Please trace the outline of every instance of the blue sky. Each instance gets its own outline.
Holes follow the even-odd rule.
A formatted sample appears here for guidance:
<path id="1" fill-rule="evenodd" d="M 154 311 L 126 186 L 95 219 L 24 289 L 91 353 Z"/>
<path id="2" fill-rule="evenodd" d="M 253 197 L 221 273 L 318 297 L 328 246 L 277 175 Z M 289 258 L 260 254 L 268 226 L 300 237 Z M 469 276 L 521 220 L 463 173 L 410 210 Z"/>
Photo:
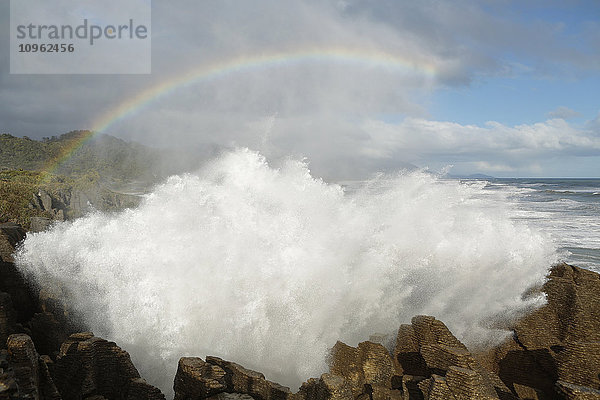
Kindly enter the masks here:
<path id="1" fill-rule="evenodd" d="M 248 147 L 259 150 L 273 161 L 288 157 L 306 157 L 315 175 L 331 179 L 361 178 L 382 170 L 393 171 L 408 163 L 438 171 L 452 165 L 452 174 L 483 173 L 496 176 L 556 176 L 599 177 L 600 169 L 600 5 L 597 1 L 425 0 L 340 0 L 318 1 L 153 0 L 152 7 L 152 75 L 10 75 L 6 56 L 0 64 L 0 131 L 40 138 L 72 130 L 94 128 L 94 122 L 121 102 L 186 72 L 234 59 L 272 53 L 294 53 L 310 47 L 327 53 L 341 49 L 359 54 L 388 54 L 419 66 L 416 71 L 390 70 L 390 66 L 308 60 L 246 70 L 180 87 L 108 127 L 105 133 L 157 146 L 193 146 Z M 8 55 L 9 1 L 0 0 L 0 25 L 4 39 L 0 41 L 0 51 Z M 69 8 L 69 0 L 57 0 L 57 7 Z M 421 73 L 431 67 L 433 74 Z"/>
<path id="2" fill-rule="evenodd" d="M 543 120 L 552 116 L 552 112 L 563 106 L 576 112 L 569 118 L 576 122 L 583 122 L 595 118 L 599 111 L 599 99 L 598 92 L 594 90 L 600 88 L 600 77 L 596 76 L 584 77 L 567 81 L 555 79 L 539 79 L 529 76 L 518 77 L 499 77 L 485 78 L 466 87 L 457 87 L 439 89 L 432 97 L 429 108 L 432 118 L 440 120 L 452 120 L 465 124 L 482 124 L 491 120 L 499 121 L 509 125 L 530 124 Z"/>
<path id="3" fill-rule="evenodd" d="M 575 121 L 584 122 L 595 118 L 600 110 L 600 97 L 595 89 L 600 88 L 600 78 L 597 64 L 591 68 L 584 68 L 559 61 L 542 65 L 549 72 L 532 71 L 528 69 L 540 65 L 543 61 L 524 54 L 512 54 L 508 50 L 505 54 L 497 54 L 498 58 L 507 63 L 512 63 L 523 66 L 507 76 L 479 76 L 468 86 L 441 89 L 434 94 L 430 107 L 432 117 L 441 120 L 452 120 L 466 124 L 481 124 L 487 121 L 494 120 L 513 125 L 534 123 L 548 117 L 550 113 L 560 107 L 566 107 L 580 114 L 571 118 Z M 497 6 L 488 8 L 492 12 L 499 12 L 505 18 L 512 18 L 525 25 L 544 24 L 556 24 L 555 41 L 565 46 L 575 48 L 593 58 L 598 49 L 597 36 L 600 20 L 600 4 L 595 1 L 525 1 L 512 4 L 508 7 Z M 589 34 L 592 30 L 596 32 L 595 37 Z M 488 50 L 493 53 L 493 48 Z"/>

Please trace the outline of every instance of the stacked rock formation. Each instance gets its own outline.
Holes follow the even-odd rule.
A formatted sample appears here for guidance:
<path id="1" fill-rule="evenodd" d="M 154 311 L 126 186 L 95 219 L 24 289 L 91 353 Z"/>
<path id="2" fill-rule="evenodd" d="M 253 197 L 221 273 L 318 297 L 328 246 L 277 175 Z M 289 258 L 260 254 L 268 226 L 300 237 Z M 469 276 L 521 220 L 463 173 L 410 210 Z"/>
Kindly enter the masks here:
<path id="1" fill-rule="evenodd" d="M 255 399 L 292 398 L 300 400 L 351 399 L 371 400 L 386 399 L 460 400 L 465 399 L 528 399 L 532 400 L 555 399 L 600 399 L 600 275 L 564 263 L 552 268 L 547 282 L 543 287 L 548 303 L 515 323 L 512 336 L 499 346 L 484 353 L 473 354 L 448 329 L 441 321 L 429 316 L 414 316 L 411 324 L 399 326 L 394 351 L 390 352 L 379 343 L 363 342 L 355 348 L 339 342 L 332 348 L 330 370 L 317 379 L 313 378 L 304 383 L 296 394 L 292 394 L 285 388 L 276 392 L 277 396 L 268 391 L 259 391 L 248 388 L 266 387 L 264 376 L 231 363 L 243 377 L 241 385 L 232 385 L 232 373 L 215 367 L 222 365 L 208 358 L 206 363 L 200 359 L 181 359 L 174 389 L 177 399 L 232 398 L 231 396 L 250 396 Z"/>
<path id="2" fill-rule="evenodd" d="M 490 370 L 494 372 L 517 394 L 531 398 L 553 398 L 559 390 L 560 394 L 577 392 L 573 385 L 583 388 L 580 393 L 587 393 L 584 398 L 600 398 L 600 306 L 600 274 L 565 264 L 561 264 L 552 268 L 543 289 L 547 297 L 547 304 L 518 321 L 513 329 L 514 335 L 501 345 L 481 357 L 483 364 Z"/>
<path id="3" fill-rule="evenodd" d="M 90 333 L 74 333 L 79 328 L 61 300 L 59 289 L 36 291 L 21 275 L 14 264 L 13 254 L 15 247 L 25 236 L 25 232 L 20 226 L 13 224 L 0 224 L 0 400 L 83 400 L 164 400 L 164 395 L 157 389 L 144 381 L 131 361 L 129 355 L 114 343 L 95 337 Z"/>
<path id="4" fill-rule="evenodd" d="M 500 345 L 484 353 L 474 354 L 450 332 L 442 322 L 430 316 L 417 316 L 408 324 L 399 327 L 394 348 L 388 349 L 374 340 L 360 343 L 355 347 L 339 342 L 332 347 L 329 372 L 306 381 L 295 394 L 287 388 L 266 379 L 264 375 L 216 357 L 180 359 L 174 384 L 175 400 L 357 400 L 526 399 L 533 400 L 556 399 L 600 400 L 600 275 L 564 263 L 553 267 L 542 290 L 547 295 L 547 304 L 514 323 L 512 336 Z M 128 354 L 114 343 L 82 331 L 76 317 L 62 300 L 61 288 L 51 287 L 36 289 L 27 283 L 14 265 L 13 254 L 15 247 L 26 235 L 19 225 L 3 224 L 0 228 L 0 400 L 163 400 L 165 395 L 140 377 Z"/>
<path id="5" fill-rule="evenodd" d="M 226 394 L 247 395 L 254 399 L 275 400 L 293 399 L 293 395 L 288 388 L 267 380 L 262 373 L 247 369 L 235 363 L 226 361 L 216 357 L 206 357 L 206 362 L 199 358 L 189 357 L 180 359 L 174 385 L 176 400 L 193 399 L 202 399 L 206 398 L 213 399 L 219 398 L 219 394 Z"/>
<path id="6" fill-rule="evenodd" d="M 116 344 L 96 337 L 90 332 L 71 335 L 62 345 L 52 372 L 58 390 L 64 400 L 77 399 L 93 396 L 101 396 L 107 399 L 142 399 L 157 400 L 164 399 L 164 395 L 157 389 L 146 383 L 140 376 L 137 370 L 131 361 L 129 354 L 120 348 Z"/>
<path id="7" fill-rule="evenodd" d="M 0 375 L 0 398 L 13 399 L 56 400 L 89 399 L 164 400 L 164 396 L 160 391 L 143 380 L 132 363 L 127 353 L 111 342 L 95 337 L 90 333 L 72 334 L 63 345 L 56 360 L 52 360 L 49 356 L 39 356 L 31 339 L 27 334 L 12 334 L 7 341 L 7 348 L 8 359 Z"/>
<path id="8" fill-rule="evenodd" d="M 413 319 L 412 325 L 404 325 L 400 328 L 396 346 L 393 356 L 381 343 L 363 342 L 354 348 L 339 341 L 332 349 L 330 371 L 317 379 L 310 379 L 301 386 L 298 393 L 292 394 L 289 389 L 270 382 L 261 374 L 214 357 L 207 357 L 206 362 L 198 358 L 181 358 L 174 386 L 176 400 L 193 399 L 215 399 L 218 394 L 248 395 L 255 399 L 343 400 L 442 399 L 487 399 L 516 398 L 497 376 L 483 368 L 460 341 L 453 336 L 443 323 L 432 317 L 420 316 Z"/>
<path id="9" fill-rule="evenodd" d="M 37 193 L 32 196 L 29 203 L 30 208 L 42 212 L 46 217 L 33 217 L 31 220 L 30 230 L 34 232 L 39 232 L 45 230 L 52 225 L 53 221 L 62 221 L 76 218 L 82 216 L 93 208 L 104 211 L 116 210 L 133 207 L 139 205 L 140 197 L 132 195 L 115 192 L 101 185 L 91 185 L 85 188 L 75 189 L 74 188 L 64 189 L 52 192 L 40 188 Z"/>
<path id="10" fill-rule="evenodd" d="M 461 399 L 483 399 L 512 398 L 510 391 L 496 375 L 484 369 L 469 351 L 448 329 L 442 322 L 427 316 L 419 316 L 412 319 L 412 325 L 402 325 L 399 329 L 394 352 L 394 359 L 398 373 L 402 376 L 403 388 L 414 393 L 415 398 L 436 399 L 452 398 Z"/>
<path id="11" fill-rule="evenodd" d="M 37 306 L 35 298 L 23 276 L 19 273 L 14 264 L 13 253 L 17 244 L 25 238 L 26 233 L 19 225 L 8 223 L 6 224 L 0 224 L 0 291 L 10 295 L 11 300 L 14 311 L 15 323 L 23 323 L 29 320 L 32 316 Z"/>

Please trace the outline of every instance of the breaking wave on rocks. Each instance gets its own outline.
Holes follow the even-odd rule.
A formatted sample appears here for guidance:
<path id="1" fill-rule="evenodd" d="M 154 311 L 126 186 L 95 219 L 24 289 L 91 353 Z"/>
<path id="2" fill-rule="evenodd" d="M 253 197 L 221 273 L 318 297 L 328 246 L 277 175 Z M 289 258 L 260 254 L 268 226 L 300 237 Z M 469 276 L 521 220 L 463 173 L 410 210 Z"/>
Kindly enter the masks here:
<path id="1" fill-rule="evenodd" d="M 295 388 L 308 377 L 317 377 L 326 370 L 327 352 L 339 339 L 353 346 L 377 332 L 393 336 L 400 325 L 418 313 L 442 318 L 453 332 L 470 344 L 489 343 L 506 335 L 498 323 L 543 302 L 543 298 L 522 296 L 526 290 L 542 282 L 548 267 L 557 260 L 555 246 L 545 235 L 509 218 L 511 210 L 477 196 L 483 187 L 439 179 L 424 172 L 408 172 L 369 181 L 353 192 L 312 177 L 305 163 L 291 160 L 273 169 L 259 153 L 244 149 L 222 155 L 197 173 L 171 177 L 148 194 L 139 207 L 114 214 L 94 213 L 76 220 L 55 225 L 50 231 L 29 235 L 17 254 L 19 267 L 40 285 L 59 284 L 66 294 L 69 306 L 82 315 L 90 331 L 116 342 L 129 352 L 143 376 L 169 393 L 179 357 L 215 355 L 265 373 L 268 378 Z"/>

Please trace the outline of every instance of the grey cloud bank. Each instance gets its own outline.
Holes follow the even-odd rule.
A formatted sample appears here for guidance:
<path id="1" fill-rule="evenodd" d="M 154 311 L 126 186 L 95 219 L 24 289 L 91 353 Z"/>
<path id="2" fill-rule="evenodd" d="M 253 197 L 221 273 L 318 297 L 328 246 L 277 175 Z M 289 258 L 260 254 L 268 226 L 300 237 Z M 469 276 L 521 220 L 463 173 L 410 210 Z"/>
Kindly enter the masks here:
<path id="1" fill-rule="evenodd" d="M 577 118 L 583 116 L 578 112 L 567 107 L 561 106 L 556 109 L 548 113 L 548 117 L 552 118 L 569 119 Z"/>
<path id="2" fill-rule="evenodd" d="M 594 176 L 593 166 L 600 163 L 599 127 L 597 122 L 578 123 L 566 121 L 581 116 L 569 107 L 548 110 L 548 120 L 528 125 L 507 126 L 499 120 L 479 127 L 435 120 L 428 110 L 430 96 L 438 90 L 460 87 L 465 88 L 495 76 L 522 75 L 574 79 L 597 72 L 600 57 L 585 44 L 576 46 L 564 40 L 557 23 L 538 19 L 534 24 L 513 18 L 509 9 L 496 2 L 314 1 L 183 1 L 170 2 L 153 0 L 152 76 L 53 76 L 25 78 L 8 74 L 8 62 L 0 63 L 0 131 L 33 137 L 49 136 L 75 129 L 91 128 L 99 116 L 142 91 L 195 69 L 245 56 L 277 52 L 293 54 L 300 49 L 354 50 L 358 55 L 372 51 L 392 54 L 412 64 L 419 73 L 393 70 L 381 65 L 304 61 L 243 70 L 219 78 L 202 80 L 182 86 L 144 106 L 108 128 L 106 133 L 151 144 L 191 146 L 203 143 L 254 148 L 275 159 L 290 156 L 307 157 L 315 174 L 336 180 L 368 175 L 380 169 L 394 169 L 408 162 L 437 169 L 453 163 L 456 173 L 485 172 L 502 176 L 567 175 Z M 0 23 L 6 32 L 8 2 L 1 3 Z M 0 51 L 6 53 L 7 40 L 1 40 Z M 588 26 L 589 38 L 598 27 Z"/>

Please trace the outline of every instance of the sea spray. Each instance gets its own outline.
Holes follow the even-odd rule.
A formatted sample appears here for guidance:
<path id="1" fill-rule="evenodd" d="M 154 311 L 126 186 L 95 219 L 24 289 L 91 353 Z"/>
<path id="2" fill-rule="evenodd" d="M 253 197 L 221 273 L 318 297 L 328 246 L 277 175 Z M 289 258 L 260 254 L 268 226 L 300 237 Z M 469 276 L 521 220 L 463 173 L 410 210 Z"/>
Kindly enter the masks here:
<path id="1" fill-rule="evenodd" d="M 510 219 L 510 210 L 477 196 L 483 187 L 442 180 L 423 172 L 402 173 L 392 177 L 381 177 L 350 193 L 341 186 L 313 178 L 305 163 L 291 160 L 275 169 L 257 152 L 243 149 L 222 155 L 197 173 L 171 177 L 152 191 L 137 208 L 114 214 L 93 213 L 80 219 L 55 225 L 50 231 L 29 235 L 17 255 L 20 268 L 42 286 L 58 282 L 68 294 L 67 302 L 80 313 L 93 333 L 115 341 L 130 352 L 143 377 L 170 393 L 178 357 L 216 355 L 264 373 L 269 378 L 296 389 L 303 380 L 326 371 L 327 350 L 339 339 L 354 346 L 377 331 L 392 334 L 415 314 L 431 314 L 443 320 L 458 336 L 472 344 L 499 339 L 506 333 L 490 326 L 498 317 L 541 304 L 541 297 L 523 298 L 524 291 L 542 281 L 548 267 L 556 260 L 555 247 L 544 235 Z"/>

